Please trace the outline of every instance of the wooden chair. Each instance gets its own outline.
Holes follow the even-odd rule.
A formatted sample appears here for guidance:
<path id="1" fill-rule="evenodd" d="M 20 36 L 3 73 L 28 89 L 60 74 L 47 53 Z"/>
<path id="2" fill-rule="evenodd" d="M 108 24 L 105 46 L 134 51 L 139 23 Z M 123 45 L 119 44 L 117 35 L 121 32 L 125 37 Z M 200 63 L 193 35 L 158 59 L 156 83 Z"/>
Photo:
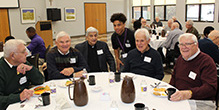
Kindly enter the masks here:
<path id="1" fill-rule="evenodd" d="M 46 59 L 47 53 L 48 53 L 50 49 L 50 45 L 48 45 L 47 49 L 46 47 L 45 56 L 45 61 L 46 63 Z"/>
<path id="2" fill-rule="evenodd" d="M 38 52 L 37 54 L 27 57 L 27 61 L 31 64 L 37 68 L 38 68 L 39 54 Z"/>
<path id="3" fill-rule="evenodd" d="M 3 42 L 0 42 L 0 52 L 4 51 L 3 50 Z"/>

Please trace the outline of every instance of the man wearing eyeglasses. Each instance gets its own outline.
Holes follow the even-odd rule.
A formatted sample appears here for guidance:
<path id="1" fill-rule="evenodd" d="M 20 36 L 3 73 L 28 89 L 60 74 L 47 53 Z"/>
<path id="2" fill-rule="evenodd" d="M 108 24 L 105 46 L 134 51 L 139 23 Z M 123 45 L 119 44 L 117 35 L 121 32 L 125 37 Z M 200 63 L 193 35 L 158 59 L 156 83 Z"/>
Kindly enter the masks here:
<path id="1" fill-rule="evenodd" d="M 8 41 L 7 41 L 4 46 L 4 55 L 5 56 L 0 59 L 0 94 L 0 110 L 5 110 L 9 104 L 15 103 L 21 101 L 23 101 L 27 99 L 30 99 L 31 96 L 33 96 L 33 90 L 28 90 L 29 85 L 38 85 L 43 83 L 44 81 L 43 75 L 40 73 L 38 69 L 26 62 L 26 55 L 28 54 L 24 45 L 24 43 L 22 40 L 12 39 Z"/>
<path id="2" fill-rule="evenodd" d="M 186 34 L 183 34 L 178 38 L 181 55 L 178 58 L 176 62 L 175 66 L 170 83 L 172 85 L 178 89 L 180 90 L 176 92 L 171 96 L 170 100 L 173 101 L 178 101 L 182 100 L 191 99 L 195 100 L 198 110 L 201 110 L 198 108 L 202 108 L 202 110 L 211 110 L 215 109 L 215 105 L 213 101 L 215 98 L 217 86 L 217 72 L 215 64 L 212 58 L 206 54 L 200 51 L 198 47 L 198 43 L 197 39 L 195 35 L 188 33 L 184 33 Z"/>

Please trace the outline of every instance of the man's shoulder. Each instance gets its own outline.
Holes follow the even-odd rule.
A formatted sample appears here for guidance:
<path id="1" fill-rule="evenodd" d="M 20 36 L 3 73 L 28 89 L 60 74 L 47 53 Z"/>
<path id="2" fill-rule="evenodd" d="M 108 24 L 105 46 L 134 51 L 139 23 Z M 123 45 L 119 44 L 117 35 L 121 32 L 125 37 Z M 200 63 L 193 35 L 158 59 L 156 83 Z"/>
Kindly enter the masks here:
<path id="1" fill-rule="evenodd" d="M 75 45 L 75 48 L 80 48 L 84 46 L 85 46 L 87 41 L 86 41 L 79 43 Z"/>

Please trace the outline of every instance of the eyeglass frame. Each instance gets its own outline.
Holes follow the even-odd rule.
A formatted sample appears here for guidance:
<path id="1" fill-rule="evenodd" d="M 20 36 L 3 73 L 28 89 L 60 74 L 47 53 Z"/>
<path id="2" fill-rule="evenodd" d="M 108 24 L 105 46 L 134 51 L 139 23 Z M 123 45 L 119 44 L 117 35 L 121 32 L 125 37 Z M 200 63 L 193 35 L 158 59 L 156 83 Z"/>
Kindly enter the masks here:
<path id="1" fill-rule="evenodd" d="M 187 47 L 193 44 L 196 44 L 196 42 L 191 42 L 193 43 L 186 43 L 184 44 L 180 43 L 179 42 L 178 47 L 183 47 L 183 46 Z"/>

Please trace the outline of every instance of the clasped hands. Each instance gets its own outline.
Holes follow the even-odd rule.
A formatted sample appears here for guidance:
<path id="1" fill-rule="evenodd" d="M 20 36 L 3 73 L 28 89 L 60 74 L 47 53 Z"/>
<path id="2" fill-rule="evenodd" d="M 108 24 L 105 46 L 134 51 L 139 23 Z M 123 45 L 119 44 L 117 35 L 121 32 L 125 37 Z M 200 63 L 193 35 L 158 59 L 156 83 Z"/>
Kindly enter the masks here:
<path id="1" fill-rule="evenodd" d="M 74 75 L 74 77 L 82 77 L 83 73 L 83 70 L 79 71 L 80 72 L 75 73 L 74 72 L 74 68 L 70 67 L 68 68 L 64 68 L 60 73 L 66 76 L 69 76 L 74 73 Z"/>

